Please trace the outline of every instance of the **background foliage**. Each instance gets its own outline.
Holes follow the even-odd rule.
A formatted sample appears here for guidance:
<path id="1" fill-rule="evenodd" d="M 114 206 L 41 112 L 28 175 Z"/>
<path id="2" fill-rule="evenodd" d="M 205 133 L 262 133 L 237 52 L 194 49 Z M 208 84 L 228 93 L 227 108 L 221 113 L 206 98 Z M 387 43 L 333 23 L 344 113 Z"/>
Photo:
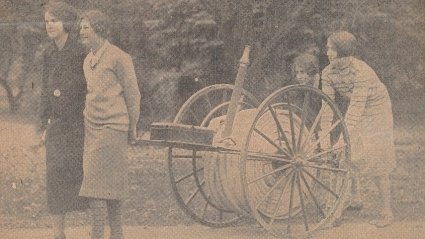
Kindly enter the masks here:
<path id="1" fill-rule="evenodd" d="M 290 83 L 288 66 L 295 54 L 307 51 L 318 54 L 323 68 L 327 63 L 324 51 L 326 38 L 331 32 L 342 29 L 353 32 L 363 44 L 361 55 L 378 73 L 389 89 L 394 101 L 415 100 L 414 96 L 424 92 L 424 54 L 425 50 L 424 0 L 375 0 L 371 1 L 361 0 L 291 0 L 283 2 L 278 0 L 127 0 L 120 1 L 110 0 L 67 1 L 80 9 L 100 8 L 112 18 L 111 40 L 132 55 L 136 66 L 143 98 L 141 127 L 145 128 L 153 120 L 170 120 L 184 100 L 197 90 L 206 85 L 225 82 L 232 84 L 244 44 L 250 44 L 253 48 L 249 78 L 245 86 L 261 99 L 278 87 Z M 39 87 L 40 56 L 48 41 L 43 26 L 42 6 L 47 1 L 37 0 L 3 0 L 0 5 L 1 21 L 0 82 L 8 93 L 11 110 L 32 113 L 36 112 Z"/>

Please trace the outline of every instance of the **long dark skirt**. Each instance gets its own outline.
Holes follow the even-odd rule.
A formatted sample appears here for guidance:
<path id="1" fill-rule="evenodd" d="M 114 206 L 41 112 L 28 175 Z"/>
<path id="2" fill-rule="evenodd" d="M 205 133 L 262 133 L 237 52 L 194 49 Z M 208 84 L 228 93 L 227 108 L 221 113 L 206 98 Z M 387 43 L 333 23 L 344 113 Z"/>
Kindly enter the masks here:
<path id="1" fill-rule="evenodd" d="M 83 158 L 84 136 L 84 127 L 83 123 L 66 123 L 58 121 L 51 124 L 47 131 L 46 146 L 46 163 L 47 203 L 48 209 L 51 214 L 61 214 L 72 211 L 88 209 L 88 199 L 79 196 L 79 192 L 83 177 L 83 170 L 82 166 Z"/>

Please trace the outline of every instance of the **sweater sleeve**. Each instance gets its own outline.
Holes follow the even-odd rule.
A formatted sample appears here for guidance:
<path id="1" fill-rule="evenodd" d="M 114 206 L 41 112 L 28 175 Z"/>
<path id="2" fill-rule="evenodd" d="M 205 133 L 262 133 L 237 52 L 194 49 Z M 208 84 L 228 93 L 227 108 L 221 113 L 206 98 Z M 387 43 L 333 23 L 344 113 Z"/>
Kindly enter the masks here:
<path id="1" fill-rule="evenodd" d="M 322 143 L 325 148 L 329 147 L 331 143 L 330 138 L 330 134 L 327 136 L 323 134 L 327 133 L 329 131 L 332 125 L 333 117 L 333 112 L 330 106 L 323 101 L 322 102 L 322 118 L 320 122 L 321 134 L 320 133 L 321 141 Z M 327 95 L 334 101 L 335 101 L 335 90 L 330 78 L 326 75 L 328 74 L 323 74 L 322 83 L 322 91 Z"/>
<path id="2" fill-rule="evenodd" d="M 362 69 L 357 71 L 354 77 L 353 88 L 351 96 L 350 101 L 345 118 L 349 134 L 352 133 L 353 128 L 357 125 L 364 113 L 366 103 L 368 95 L 370 81 L 373 76 L 368 69 Z"/>
<path id="3" fill-rule="evenodd" d="M 139 119 L 140 113 L 140 102 L 141 96 L 138 85 L 137 79 L 134 68 L 133 61 L 129 55 L 125 55 L 125 56 L 119 59 L 116 63 L 116 70 L 118 78 L 123 88 L 124 93 L 124 98 L 127 108 L 129 116 L 129 130 L 135 132 L 136 130 L 137 123 Z"/>

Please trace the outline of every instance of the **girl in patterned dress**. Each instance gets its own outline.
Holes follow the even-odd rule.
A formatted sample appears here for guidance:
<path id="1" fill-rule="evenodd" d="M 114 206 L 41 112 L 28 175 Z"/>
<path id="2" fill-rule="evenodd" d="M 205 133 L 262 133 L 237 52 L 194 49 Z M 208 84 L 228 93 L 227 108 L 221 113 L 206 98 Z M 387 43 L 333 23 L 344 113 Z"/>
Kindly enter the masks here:
<path id="1" fill-rule="evenodd" d="M 337 92 L 342 97 L 349 103 L 345 116 L 345 120 L 350 138 L 352 151 L 352 158 L 355 174 L 353 181 L 354 188 L 358 187 L 358 177 L 357 173 L 374 178 L 382 199 L 383 205 L 380 220 L 375 220 L 371 222 L 378 227 L 384 227 L 390 225 L 394 219 L 391 206 L 391 193 L 390 174 L 395 167 L 395 154 L 393 136 L 393 116 L 390 98 L 386 88 L 372 68 L 362 61 L 353 57 L 357 44 L 357 40 L 351 33 L 343 31 L 334 33 L 328 38 L 327 47 L 327 53 L 330 63 L 322 72 L 322 91 L 334 99 Z M 331 110 L 325 110 L 323 116 L 322 127 L 324 133 L 330 126 L 332 114 Z M 359 202 L 360 196 L 358 190 L 354 190 L 352 200 Z"/>

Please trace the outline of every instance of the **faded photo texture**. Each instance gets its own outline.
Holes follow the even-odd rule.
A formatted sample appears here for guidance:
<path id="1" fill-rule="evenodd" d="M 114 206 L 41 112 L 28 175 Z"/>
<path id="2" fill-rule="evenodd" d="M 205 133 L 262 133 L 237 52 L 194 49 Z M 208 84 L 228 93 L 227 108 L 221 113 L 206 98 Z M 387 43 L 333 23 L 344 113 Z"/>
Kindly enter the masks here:
<path id="1" fill-rule="evenodd" d="M 425 236 L 425 0 L 53 0 L 0 0 L 0 239 L 54 239 L 223 238 L 246 239 L 269 238 L 395 238 L 419 239 Z M 73 8 L 74 17 L 48 7 L 61 2 Z"/>

